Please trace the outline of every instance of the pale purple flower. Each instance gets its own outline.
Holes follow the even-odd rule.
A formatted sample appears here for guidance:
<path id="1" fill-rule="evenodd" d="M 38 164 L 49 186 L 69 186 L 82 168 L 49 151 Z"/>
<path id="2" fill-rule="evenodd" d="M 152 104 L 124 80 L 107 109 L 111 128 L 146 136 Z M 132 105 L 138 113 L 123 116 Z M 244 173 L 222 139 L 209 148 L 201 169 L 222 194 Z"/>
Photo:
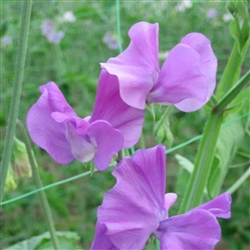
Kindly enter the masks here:
<path id="1" fill-rule="evenodd" d="M 109 49 L 115 50 L 119 48 L 119 44 L 118 39 L 115 35 L 108 31 L 109 32 L 106 32 L 103 38 L 103 42 L 106 44 Z"/>
<path id="2" fill-rule="evenodd" d="M 213 8 L 209 8 L 211 9 L 208 9 L 206 14 L 207 18 L 212 19 L 216 18 L 218 14 L 217 10 Z"/>
<path id="3" fill-rule="evenodd" d="M 179 109 L 186 112 L 194 111 L 202 107 L 210 98 L 215 88 L 216 78 L 217 60 L 212 50 L 209 40 L 203 35 L 199 33 L 191 33 L 185 36 L 169 53 L 160 70 L 158 56 L 158 24 L 152 24 L 144 22 L 140 22 L 131 27 L 129 34 L 131 41 L 127 49 L 115 58 L 111 58 L 105 63 L 101 63 L 102 68 L 106 69 L 109 73 L 118 77 L 121 98 L 129 105 L 141 109 L 145 109 L 146 102 L 153 103 L 157 103 L 163 105 L 174 105 Z"/>
<path id="4" fill-rule="evenodd" d="M 3 36 L 1 39 L 1 43 L 3 47 L 5 47 L 12 44 L 12 38 L 9 36 Z"/>
<path id="5" fill-rule="evenodd" d="M 54 25 L 50 20 L 45 20 L 47 21 L 44 21 L 41 28 L 42 28 L 42 33 L 47 39 L 50 43 L 59 44 L 61 40 L 64 36 L 65 35 L 63 31 L 56 31 L 56 29 Z"/>
<path id="6" fill-rule="evenodd" d="M 109 74 L 104 70 L 102 70 L 99 77 L 97 93 L 93 112 L 89 122 L 93 122 L 99 120 L 104 120 L 108 122 L 115 128 L 119 130 L 122 134 L 124 138 L 124 142 L 123 147 L 127 148 L 131 147 L 137 143 L 140 137 L 144 119 L 143 111 L 139 109 L 131 107 L 122 100 L 119 93 L 119 88 L 118 81 L 117 77 Z"/>
<path id="7" fill-rule="evenodd" d="M 50 82 L 40 87 L 41 97 L 30 109 L 27 116 L 27 126 L 31 139 L 40 147 L 46 150 L 55 161 L 61 164 L 69 164 L 74 158 L 81 162 L 87 162 L 94 159 L 95 167 L 99 170 L 104 170 L 108 167 L 111 158 L 123 147 L 134 145 L 139 139 L 143 122 L 143 116 L 142 111 L 132 108 L 127 105 L 120 99 L 118 94 L 115 93 L 117 105 L 110 99 L 104 97 L 110 93 L 114 93 L 115 89 L 111 88 L 109 93 L 108 91 L 99 98 L 103 106 L 98 108 L 98 104 L 92 118 L 88 117 L 83 119 L 77 116 L 74 111 L 67 102 L 55 83 Z M 125 138 L 127 132 L 126 129 L 131 129 L 131 135 Z M 129 116 L 123 118 L 123 112 Z M 107 109 L 108 115 L 102 108 Z M 100 86 L 102 81 L 102 77 L 100 77 Z M 112 104 L 112 108 L 108 107 Z"/>
<path id="8" fill-rule="evenodd" d="M 91 247 L 92 250 L 97 249 L 143 249 L 150 235 L 154 235 L 160 242 L 160 249 L 170 250 L 191 249 L 212 249 L 219 240 L 221 236 L 221 228 L 215 217 L 224 218 L 230 218 L 230 210 L 231 198 L 229 194 L 225 193 L 220 195 L 214 199 L 183 214 L 175 216 L 169 217 L 169 210 L 176 200 L 178 195 L 171 193 L 165 194 L 166 182 L 166 166 L 165 147 L 158 145 L 156 147 L 144 150 L 139 150 L 130 158 L 124 158 L 117 166 L 113 172 L 113 174 L 117 181 L 116 185 L 106 193 L 102 204 L 98 209 L 98 218 L 95 237 Z"/>

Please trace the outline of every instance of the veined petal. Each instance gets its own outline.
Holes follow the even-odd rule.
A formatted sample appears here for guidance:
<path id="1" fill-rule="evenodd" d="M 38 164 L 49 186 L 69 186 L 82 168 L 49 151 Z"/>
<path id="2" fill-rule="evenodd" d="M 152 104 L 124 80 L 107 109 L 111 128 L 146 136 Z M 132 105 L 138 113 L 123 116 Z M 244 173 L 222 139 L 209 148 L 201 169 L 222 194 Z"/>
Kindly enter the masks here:
<path id="1" fill-rule="evenodd" d="M 158 24 L 152 24 L 144 22 L 139 22 L 131 27 L 129 34 L 131 41 L 127 49 L 117 57 L 109 59 L 107 63 L 102 63 L 101 66 L 111 74 L 117 76 L 119 82 L 121 98 L 130 106 L 141 109 L 145 109 L 147 95 L 157 79 L 159 71 L 158 58 Z"/>
<path id="2" fill-rule="evenodd" d="M 109 165 L 111 158 L 122 149 L 124 141 L 123 136 L 120 132 L 112 127 L 108 122 L 104 121 L 96 121 L 92 123 L 91 124 L 87 133 L 88 136 L 92 145 L 96 145 L 96 151 L 94 157 L 94 163 L 96 168 L 101 171 L 106 169 Z"/>
<path id="3" fill-rule="evenodd" d="M 220 240 L 221 234 L 220 226 L 216 219 L 212 214 L 205 210 L 197 209 L 184 214 L 172 217 L 161 222 L 160 226 L 155 234 L 156 237 L 160 239 L 160 249 L 165 250 L 184 250 L 182 249 L 210 250 L 214 249 L 215 244 Z"/>
<path id="4" fill-rule="evenodd" d="M 152 233 L 158 228 L 160 219 L 166 211 L 164 206 L 165 176 L 166 172 L 165 157 L 165 148 L 162 146 L 158 146 L 145 150 L 139 150 L 130 158 L 126 158 L 121 161 L 116 168 L 113 173 L 117 180 L 117 184 L 111 190 L 107 192 L 104 198 L 103 203 L 98 210 L 98 221 L 106 226 L 107 230 L 107 234 L 114 245 L 121 249 L 142 249 L 151 233 Z"/>
<path id="5" fill-rule="evenodd" d="M 60 90 L 57 85 L 53 82 L 50 82 L 46 84 L 41 86 L 40 87 L 39 89 L 41 93 L 42 93 L 47 90 L 49 95 L 49 99 L 51 107 L 54 111 L 57 111 L 65 114 L 72 117 L 77 116 L 73 109 L 72 108 L 67 102 L 65 98 Z"/>
<path id="6" fill-rule="evenodd" d="M 178 103 L 188 98 L 193 98 L 199 101 L 205 101 L 207 94 L 208 90 L 208 86 L 206 77 L 202 74 L 199 68 L 199 65 L 201 58 L 198 52 L 186 45 L 182 44 L 178 44 L 171 50 L 167 58 L 162 67 L 159 78 L 156 84 L 151 91 L 148 97 L 148 102 L 154 102 L 165 105 L 174 104 Z"/>
<path id="7" fill-rule="evenodd" d="M 53 159 L 57 162 L 61 164 L 66 164 L 72 161 L 74 158 L 71 152 L 70 146 L 65 135 L 65 125 L 57 122 L 52 118 L 51 114 L 56 111 L 64 112 L 69 116 L 76 116 L 76 115 L 72 108 L 69 106 L 64 97 L 58 88 L 54 83 L 50 82 L 40 87 L 40 90 L 42 94 L 38 100 L 30 109 L 28 113 L 26 122 L 29 134 L 34 143 L 48 152 Z"/>
<path id="8" fill-rule="evenodd" d="M 95 105 L 93 113 L 89 122 L 91 123 L 98 120 L 105 120 L 111 124 L 113 128 L 118 129 L 124 137 L 124 143 L 123 147 L 128 148 L 132 147 L 133 145 L 137 143 L 140 137 L 143 124 L 144 120 L 143 111 L 132 107 L 126 104 L 121 98 L 119 92 L 119 88 L 118 81 L 116 76 L 111 75 L 104 70 L 102 70 L 99 79 L 97 94 Z"/>
<path id="9" fill-rule="evenodd" d="M 217 217 L 226 219 L 231 217 L 231 200 L 232 202 L 231 195 L 228 193 L 223 193 L 212 200 L 193 209 L 193 210 L 198 209 L 203 209 L 208 211 Z"/>
<path id="10" fill-rule="evenodd" d="M 190 98 L 186 99 L 175 105 L 179 109 L 187 112 L 196 110 L 202 107 L 209 100 L 213 93 L 216 85 L 217 58 L 214 54 L 213 50 L 212 50 L 210 41 L 203 35 L 199 33 L 190 33 L 181 40 L 181 44 L 184 44 L 192 48 L 200 54 L 201 60 L 199 66 L 199 68 L 203 75 L 206 77 L 207 81 L 207 87 L 208 89 L 206 98 L 205 102 L 197 100 L 198 99 Z"/>
<path id="11" fill-rule="evenodd" d="M 110 240 L 108 236 L 106 234 L 107 230 L 105 226 L 106 225 L 100 224 L 98 221 L 96 227 L 95 237 L 90 248 L 90 250 L 119 250 Z"/>

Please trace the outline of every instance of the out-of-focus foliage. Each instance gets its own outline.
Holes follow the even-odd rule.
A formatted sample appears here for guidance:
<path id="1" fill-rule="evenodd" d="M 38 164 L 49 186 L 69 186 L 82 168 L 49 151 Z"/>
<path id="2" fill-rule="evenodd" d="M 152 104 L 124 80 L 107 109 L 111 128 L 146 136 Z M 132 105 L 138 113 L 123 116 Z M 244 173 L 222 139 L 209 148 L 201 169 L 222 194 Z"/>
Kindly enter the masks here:
<path id="1" fill-rule="evenodd" d="M 118 54 L 119 50 L 115 49 L 104 42 L 104 36 L 108 32 L 117 38 L 116 21 L 116 10 L 115 1 L 68 1 L 50 0 L 50 1 L 33 1 L 30 32 L 28 43 L 27 59 L 19 118 L 24 122 L 29 108 L 40 96 L 38 89 L 40 85 L 53 81 L 57 83 L 70 104 L 76 111 L 78 115 L 83 117 L 91 114 L 94 103 L 98 77 L 100 72 L 100 62 L 104 62 Z M 127 33 L 131 25 L 139 21 L 158 22 L 160 27 L 159 39 L 160 61 L 161 65 L 168 51 L 184 36 L 190 32 L 201 32 L 210 39 L 219 63 L 217 78 L 219 82 L 233 46 L 234 38 L 229 34 L 235 30 L 232 23 L 229 31 L 229 25 L 232 15 L 227 11 L 225 2 L 211 1 L 191 1 L 187 7 L 182 5 L 181 1 L 154 1 L 120 1 L 121 31 L 123 49 L 130 43 Z M 113 186 L 114 180 L 109 170 L 101 173 L 95 172 L 92 177 L 85 177 L 60 186 L 49 189 L 46 193 L 53 213 L 57 230 L 64 231 L 75 231 L 80 237 L 80 244 L 83 249 L 88 249 L 94 236 L 97 206 L 101 204 L 104 193 Z M 1 95 L 0 132 L 2 141 L 7 121 L 14 76 L 15 60 L 20 19 L 21 1 L 2 1 L 1 24 L 1 56 L 3 60 L 1 67 Z M 47 228 L 37 194 L 16 202 L 8 204 L 0 208 L 1 249 L 37 235 L 41 235 Z M 241 249 L 250 242 L 247 234 L 249 230 L 249 207 L 246 201 L 249 200 L 249 183 L 245 183 L 233 196 L 232 220 L 221 221 L 223 236 L 228 248 L 235 249 Z M 210 103 L 200 111 L 185 114 L 174 109 L 168 119 L 173 137 L 166 142 L 175 146 L 202 133 Z M 217 160 L 228 165 L 229 170 L 222 186 L 222 191 L 227 190 L 244 172 L 249 164 L 249 143 L 245 137 L 237 147 L 221 140 L 219 147 L 231 148 L 227 155 L 217 150 Z M 34 146 L 34 151 L 39 167 L 39 172 L 44 185 L 52 183 L 81 173 L 88 170 L 89 165 L 84 165 L 76 161 L 66 166 L 59 166 L 42 150 Z M 167 156 L 167 192 L 180 191 L 185 188 L 176 181 L 181 172 L 185 174 L 184 181 L 188 178 L 188 171 L 179 166 L 174 154 L 179 153 L 178 162 L 193 161 L 197 150 L 197 141 Z M 158 142 L 153 133 L 153 128 L 156 122 L 161 120 L 162 112 L 159 108 L 155 108 L 155 120 L 150 112 L 145 113 L 145 123 L 143 131 L 143 138 L 136 147 L 148 147 L 153 146 Z M 46 20 L 50 20 L 58 31 L 64 32 L 64 36 L 58 44 L 50 43 L 42 33 L 41 26 Z M 31 178 L 15 180 L 18 186 L 15 191 L 6 192 L 4 200 L 12 198 L 37 188 Z M 236 122 L 220 133 L 229 133 L 235 140 L 241 135 L 235 126 L 244 126 Z M 250 55 L 248 53 L 243 64 L 241 75 L 249 68 Z M 236 116 L 243 111 L 242 104 L 236 102 L 238 109 L 231 116 Z M 217 181 L 210 179 L 210 186 L 217 185 Z M 75 20 L 70 17 L 69 10 L 73 13 Z M 216 193 L 220 191 L 212 188 L 210 192 Z M 178 212 L 178 203 L 172 208 Z M 244 128 L 249 137 L 249 128 Z M 157 138 L 164 139 L 164 135 Z M 23 135 L 17 135 L 21 139 Z M 183 194 L 179 194 L 180 200 Z M 225 135 L 226 140 L 230 139 Z"/>

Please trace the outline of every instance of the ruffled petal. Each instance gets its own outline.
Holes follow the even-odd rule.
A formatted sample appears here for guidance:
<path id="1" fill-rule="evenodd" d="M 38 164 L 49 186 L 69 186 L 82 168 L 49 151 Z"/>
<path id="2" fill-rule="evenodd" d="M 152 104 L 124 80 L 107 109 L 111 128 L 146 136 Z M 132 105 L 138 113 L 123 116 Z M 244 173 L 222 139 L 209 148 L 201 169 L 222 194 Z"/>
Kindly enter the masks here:
<path id="1" fill-rule="evenodd" d="M 120 249 L 142 249 L 151 233 L 152 233 L 158 228 L 160 219 L 166 212 L 164 207 L 165 203 L 164 198 L 166 170 L 165 169 L 165 148 L 162 146 L 158 146 L 145 150 L 139 150 L 130 158 L 126 158 L 121 161 L 116 168 L 113 173 L 117 180 L 117 184 L 111 190 L 107 192 L 104 198 L 103 203 L 98 210 L 98 221 L 106 226 L 107 230 L 107 234 L 114 245 L 115 245 Z"/>
<path id="2" fill-rule="evenodd" d="M 165 105 L 174 104 L 178 103 L 188 98 L 193 98 L 201 102 L 205 102 L 208 90 L 208 86 L 206 77 L 200 72 L 199 66 L 201 59 L 199 53 L 190 47 L 186 45 L 182 44 L 178 44 L 171 50 L 167 58 L 162 67 L 160 75 L 156 85 L 153 88 L 148 97 L 148 102 L 154 102 Z"/>
<path id="3" fill-rule="evenodd" d="M 208 211 L 217 217 L 226 219 L 231 217 L 231 203 L 232 199 L 230 194 L 228 193 L 223 193 L 212 200 L 208 202 L 193 209 L 193 210 L 198 209 L 203 209 Z"/>
<path id="4" fill-rule="evenodd" d="M 190 33 L 181 40 L 181 44 L 184 44 L 192 48 L 200 54 L 201 60 L 199 66 L 199 68 L 202 74 L 206 77 L 207 81 L 207 90 L 208 88 L 207 95 L 205 101 L 200 101 L 194 98 L 190 98 L 186 99 L 175 105 L 178 109 L 188 112 L 196 110 L 200 108 L 208 102 L 214 91 L 216 84 L 217 59 L 211 47 L 211 44 L 209 40 L 203 35 L 199 33 Z"/>
<path id="5" fill-rule="evenodd" d="M 64 97 L 56 85 L 52 81 L 40 87 L 40 90 L 42 94 L 38 100 L 30 109 L 28 113 L 26 122 L 29 134 L 34 143 L 48 152 L 51 157 L 57 162 L 61 164 L 67 164 L 73 160 L 74 158 L 71 152 L 70 146 L 65 135 L 65 131 L 66 129 L 64 124 L 56 122 L 51 115 L 55 111 L 64 112 L 66 116 L 76 116 L 76 115 L 72 108 L 69 106 Z"/>
<path id="6" fill-rule="evenodd" d="M 111 158 L 112 157 L 122 149 L 124 141 L 122 134 L 117 130 L 112 127 L 108 122 L 104 121 L 94 121 L 90 126 L 88 130 L 87 135 L 92 145 L 96 145 L 96 151 L 94 157 L 94 161 L 95 167 L 99 170 L 103 171 L 104 170 L 109 166 Z"/>
<path id="7" fill-rule="evenodd" d="M 160 241 L 160 249 L 165 250 L 181 250 L 185 249 L 208 250 L 212 250 L 221 237 L 221 233 L 220 226 L 216 219 L 212 214 L 205 210 L 197 209 L 184 214 L 172 217 L 160 223 L 160 226 L 155 234 L 155 235 Z"/>
<path id="8" fill-rule="evenodd" d="M 121 98 L 119 92 L 119 87 L 117 77 L 109 74 L 104 70 L 102 70 L 101 74 L 100 74 L 94 110 L 90 122 L 93 122 L 99 120 L 104 120 L 108 122 L 116 129 L 120 131 L 124 138 L 124 143 L 123 147 L 127 148 L 131 147 L 137 143 L 140 137 L 143 124 L 144 120 L 143 111 L 132 107 L 126 104 Z"/>
<path id="9" fill-rule="evenodd" d="M 101 224 L 97 222 L 96 228 L 95 237 L 90 248 L 90 250 L 119 250 L 110 240 L 108 236 L 106 234 L 107 229 L 106 229 L 105 225 Z"/>
<path id="10" fill-rule="evenodd" d="M 130 106 L 141 109 L 145 109 L 147 96 L 150 90 L 153 86 L 158 76 L 159 71 L 158 58 L 158 24 L 151 24 L 144 22 L 139 22 L 131 27 L 129 34 L 131 41 L 127 49 L 115 58 L 109 59 L 107 63 L 102 63 L 101 66 L 111 74 L 117 76 L 119 82 L 121 98 Z"/>

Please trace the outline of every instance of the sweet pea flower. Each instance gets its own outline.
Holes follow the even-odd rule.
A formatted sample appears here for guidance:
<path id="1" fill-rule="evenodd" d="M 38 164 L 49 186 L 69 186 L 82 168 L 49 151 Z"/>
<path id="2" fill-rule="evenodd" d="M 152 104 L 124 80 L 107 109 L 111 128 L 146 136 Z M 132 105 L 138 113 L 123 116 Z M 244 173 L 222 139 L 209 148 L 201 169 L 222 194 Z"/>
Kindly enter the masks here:
<path id="1" fill-rule="evenodd" d="M 118 94 L 116 94 L 117 107 L 111 100 L 105 98 L 105 93 L 102 97 L 102 106 L 110 113 L 106 115 L 106 111 L 96 107 L 97 111 L 93 113 L 93 117 L 79 118 L 67 101 L 55 83 L 50 82 L 40 87 L 40 91 L 42 94 L 39 99 L 30 109 L 27 116 L 27 126 L 31 139 L 40 147 L 46 150 L 55 161 L 61 164 L 68 164 L 74 159 L 84 163 L 94 159 L 95 167 L 99 170 L 105 170 L 109 165 L 111 157 L 115 155 L 123 147 L 130 146 L 136 143 L 139 139 L 143 122 L 143 115 L 141 111 L 128 106 L 120 99 Z M 126 129 L 132 130 L 133 137 L 125 138 L 126 134 Z M 122 113 L 119 113 L 119 110 L 131 115 L 124 118 Z M 110 92 L 106 91 L 106 94 L 114 93 L 115 89 L 110 88 Z M 103 76 L 101 76 L 99 81 L 102 82 Z M 108 107 L 112 104 L 112 108 Z M 98 111 L 100 115 L 98 119 Z M 106 118 L 105 120 L 100 118 Z"/>
<path id="2" fill-rule="evenodd" d="M 228 193 L 222 194 L 212 200 L 185 213 L 180 215 L 169 217 L 169 210 L 176 200 L 178 196 L 174 193 L 169 193 L 165 194 L 166 182 L 166 166 L 165 147 L 158 145 L 156 147 L 144 150 L 139 150 L 130 158 L 124 158 L 117 166 L 113 172 L 113 174 L 117 181 L 114 187 L 106 193 L 102 204 L 98 209 L 98 218 L 95 237 L 91 247 L 92 250 L 99 249 L 143 249 L 150 235 L 154 235 L 160 242 L 160 249 L 168 250 L 193 249 L 212 249 L 220 239 L 221 235 L 221 229 L 216 217 L 223 218 L 230 218 L 230 210 L 231 198 Z"/>
<path id="3" fill-rule="evenodd" d="M 169 53 L 167 58 L 160 69 L 158 59 L 158 24 L 152 24 L 145 22 L 139 22 L 131 27 L 129 34 L 131 41 L 127 49 L 115 58 L 111 58 L 105 63 L 101 63 L 101 67 L 118 78 L 121 98 L 129 105 L 136 108 L 145 109 L 146 102 L 164 105 L 174 105 L 179 109 L 186 112 L 194 111 L 202 107 L 210 98 L 215 88 L 216 80 L 217 59 L 214 54 L 209 40 L 203 35 L 199 33 L 191 33 L 185 36 Z"/>

